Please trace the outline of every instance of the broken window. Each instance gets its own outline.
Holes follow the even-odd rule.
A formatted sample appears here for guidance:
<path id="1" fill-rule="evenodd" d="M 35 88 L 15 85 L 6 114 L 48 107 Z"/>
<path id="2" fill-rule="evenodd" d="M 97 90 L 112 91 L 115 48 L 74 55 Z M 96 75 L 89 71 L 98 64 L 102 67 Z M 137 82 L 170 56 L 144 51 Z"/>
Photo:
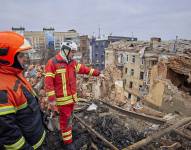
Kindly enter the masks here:
<path id="1" fill-rule="evenodd" d="M 131 99 L 131 94 L 129 92 L 128 97 L 128 99 Z"/>
<path id="2" fill-rule="evenodd" d="M 125 72 L 127 75 L 128 69 L 128 68 L 125 68 Z"/>
<path id="3" fill-rule="evenodd" d="M 144 78 L 144 72 L 140 72 L 140 80 L 143 80 Z"/>
<path id="4" fill-rule="evenodd" d="M 129 86 L 130 89 L 132 89 L 133 85 L 133 83 L 134 82 L 130 81 Z"/>
<path id="5" fill-rule="evenodd" d="M 141 100 L 140 97 L 137 97 L 137 102 Z"/>
<path id="6" fill-rule="evenodd" d="M 132 63 L 135 63 L 135 55 L 133 55 L 132 58 Z"/>
<path id="7" fill-rule="evenodd" d="M 133 76 L 134 74 L 134 69 L 131 69 L 130 75 Z"/>
<path id="8" fill-rule="evenodd" d="M 142 85 L 139 85 L 139 91 L 142 91 Z"/>
<path id="9" fill-rule="evenodd" d="M 132 43 L 128 46 L 130 47 L 134 47 L 134 45 Z"/>
<path id="10" fill-rule="evenodd" d="M 125 88 L 126 84 L 126 79 L 124 79 L 123 82 L 123 88 Z"/>
<path id="11" fill-rule="evenodd" d="M 150 62 L 151 64 L 151 66 L 153 66 L 157 64 L 157 60 L 154 60 Z"/>
<path id="12" fill-rule="evenodd" d="M 144 59 L 142 57 L 141 59 L 141 63 L 143 66 L 144 62 Z"/>
<path id="13" fill-rule="evenodd" d="M 121 53 L 118 57 L 118 63 L 122 63 L 123 59 L 123 55 Z"/>
<path id="14" fill-rule="evenodd" d="M 178 89 L 187 93 L 189 93 L 190 96 L 191 94 L 191 83 L 188 82 L 188 80 L 189 76 L 182 74 L 176 72 L 169 68 L 168 67 L 167 75 L 167 79 L 171 80 L 171 81 Z"/>
<path id="15" fill-rule="evenodd" d="M 106 53 L 106 60 L 110 59 L 109 58 L 109 53 Z"/>

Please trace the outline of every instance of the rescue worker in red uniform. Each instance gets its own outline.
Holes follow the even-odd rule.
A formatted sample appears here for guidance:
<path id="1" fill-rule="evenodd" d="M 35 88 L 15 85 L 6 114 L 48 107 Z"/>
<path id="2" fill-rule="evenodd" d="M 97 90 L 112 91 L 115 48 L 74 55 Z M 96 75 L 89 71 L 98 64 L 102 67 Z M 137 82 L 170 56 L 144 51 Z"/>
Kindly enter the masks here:
<path id="1" fill-rule="evenodd" d="M 60 116 L 60 127 L 65 149 L 71 150 L 75 150 L 76 149 L 72 143 L 72 123 L 71 125 L 73 111 L 75 102 L 77 101 L 76 80 L 76 73 L 81 74 L 86 74 L 92 76 L 99 76 L 100 74 L 99 70 L 89 68 L 82 64 L 76 63 L 78 62 L 73 59 L 72 59 L 77 50 L 77 44 L 72 41 L 67 41 L 62 44 L 60 52 L 54 57 L 48 61 L 48 62 L 45 68 L 46 73 L 45 78 L 45 86 L 48 98 L 49 103 L 54 106 L 54 102 L 58 108 Z"/>
<path id="2" fill-rule="evenodd" d="M 27 40 L 24 39 L 24 37 L 14 32 L 0 32 L 0 149 L 13 150 L 29 150 L 40 149 L 43 142 L 45 138 L 45 132 L 43 124 L 39 105 L 38 104 L 37 99 L 34 92 L 30 85 L 22 75 L 23 67 L 26 59 L 25 57 L 27 49 L 28 51 L 31 47 Z"/>

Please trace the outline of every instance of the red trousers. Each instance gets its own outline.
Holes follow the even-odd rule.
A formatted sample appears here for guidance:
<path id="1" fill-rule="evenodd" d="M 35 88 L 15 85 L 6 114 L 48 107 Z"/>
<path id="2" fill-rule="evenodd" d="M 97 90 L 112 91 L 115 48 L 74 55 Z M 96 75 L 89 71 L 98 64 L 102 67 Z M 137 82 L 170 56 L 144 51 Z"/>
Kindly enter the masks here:
<path id="1" fill-rule="evenodd" d="M 60 106 L 58 107 L 60 115 L 60 127 L 63 140 L 64 144 L 68 144 L 72 143 L 72 124 L 73 112 L 74 104 L 68 104 L 70 105 Z"/>

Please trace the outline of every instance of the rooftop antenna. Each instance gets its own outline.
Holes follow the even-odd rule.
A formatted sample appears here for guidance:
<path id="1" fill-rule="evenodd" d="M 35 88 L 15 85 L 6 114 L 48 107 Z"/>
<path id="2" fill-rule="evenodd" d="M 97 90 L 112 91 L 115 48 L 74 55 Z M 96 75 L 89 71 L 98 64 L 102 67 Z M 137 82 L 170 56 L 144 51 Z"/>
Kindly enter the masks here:
<path id="1" fill-rule="evenodd" d="M 93 36 L 91 37 L 95 37 L 95 32 L 93 32 Z"/>
<path id="2" fill-rule="evenodd" d="M 133 41 L 134 39 L 134 35 L 132 31 L 132 36 L 131 40 Z"/>
<path id="3" fill-rule="evenodd" d="M 100 40 L 101 36 L 101 29 L 99 25 L 99 29 L 97 30 L 99 30 L 98 37 Z"/>

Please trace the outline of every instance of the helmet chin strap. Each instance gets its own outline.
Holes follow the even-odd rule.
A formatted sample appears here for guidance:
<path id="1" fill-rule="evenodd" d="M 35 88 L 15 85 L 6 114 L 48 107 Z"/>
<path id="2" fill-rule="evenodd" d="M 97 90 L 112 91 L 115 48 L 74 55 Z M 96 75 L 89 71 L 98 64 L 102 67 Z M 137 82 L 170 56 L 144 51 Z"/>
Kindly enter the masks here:
<path id="1" fill-rule="evenodd" d="M 63 51 L 67 59 L 67 60 L 69 64 L 72 60 L 73 59 L 69 58 L 69 53 L 70 55 L 71 50 L 68 50 L 68 54 L 67 55 L 64 49 Z"/>

